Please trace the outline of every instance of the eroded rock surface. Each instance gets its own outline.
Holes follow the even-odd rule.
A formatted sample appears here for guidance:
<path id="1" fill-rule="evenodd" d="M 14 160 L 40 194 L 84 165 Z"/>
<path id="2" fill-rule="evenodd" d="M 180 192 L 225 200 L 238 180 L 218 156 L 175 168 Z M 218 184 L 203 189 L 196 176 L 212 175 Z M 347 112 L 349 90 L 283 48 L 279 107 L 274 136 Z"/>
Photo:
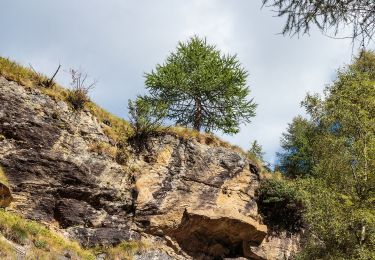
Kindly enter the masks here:
<path id="1" fill-rule="evenodd" d="M 146 141 L 146 147 L 141 156 L 138 166 L 142 169 L 136 176 L 136 187 L 138 194 L 136 204 L 135 221 L 141 223 L 148 232 L 156 234 L 165 234 L 176 239 L 182 248 L 193 256 L 200 257 L 207 255 L 211 257 L 242 256 L 242 245 L 243 241 L 257 245 L 261 243 L 267 232 L 267 228 L 257 221 L 257 206 L 253 199 L 255 190 L 259 182 L 259 176 L 250 170 L 255 167 L 244 156 L 222 147 L 212 147 L 200 144 L 196 142 L 178 139 L 172 136 L 153 137 Z"/>
<path id="2" fill-rule="evenodd" d="M 289 244 L 285 237 L 267 238 L 267 227 L 261 223 L 254 194 L 260 182 L 256 166 L 239 153 L 223 147 L 214 147 L 166 134 L 142 140 L 142 147 L 135 147 L 132 159 L 126 167 L 117 163 L 111 156 L 95 152 L 90 148 L 97 143 L 113 144 L 104 133 L 102 124 L 89 111 L 73 112 L 66 103 L 54 100 L 37 90 L 28 90 L 0 77 L 0 134 L 4 136 L 0 141 L 0 163 L 8 178 L 13 200 L 10 209 L 28 218 L 52 224 L 56 223 L 62 232 L 77 240 L 84 246 L 105 245 L 115 245 L 124 240 L 139 240 L 148 235 L 163 242 L 165 250 L 154 250 L 140 254 L 134 259 L 216 259 L 245 257 L 249 259 L 283 259 L 298 247 L 294 246 L 280 246 Z"/>
<path id="3" fill-rule="evenodd" d="M 99 122 L 88 112 L 73 113 L 66 103 L 54 101 L 37 90 L 28 91 L 12 82 L 8 82 L 4 78 L 0 78 L 0 133 L 6 138 L 0 142 L 0 162 L 9 181 L 14 200 L 11 205 L 12 209 L 28 218 L 51 223 L 56 221 L 62 229 L 72 226 L 81 226 L 89 228 L 100 227 L 102 231 L 108 229 L 108 234 L 115 228 L 129 227 L 133 203 L 132 191 L 131 174 L 123 170 L 123 167 L 110 158 L 90 151 L 89 146 L 98 142 L 110 142 L 104 134 Z M 116 241 L 127 239 L 128 235 L 124 232 L 116 235 Z M 83 238 L 86 233 L 82 232 L 76 238 L 89 241 L 89 237 Z M 103 241 L 107 241 L 107 235 L 103 235 Z M 98 234 L 107 234 L 103 231 Z"/>

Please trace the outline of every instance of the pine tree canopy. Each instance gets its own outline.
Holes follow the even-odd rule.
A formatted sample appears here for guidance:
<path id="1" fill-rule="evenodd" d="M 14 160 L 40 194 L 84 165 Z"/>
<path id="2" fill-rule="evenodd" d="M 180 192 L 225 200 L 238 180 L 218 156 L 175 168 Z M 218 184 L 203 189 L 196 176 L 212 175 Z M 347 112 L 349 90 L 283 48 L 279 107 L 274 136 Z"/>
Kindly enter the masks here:
<path id="1" fill-rule="evenodd" d="M 278 16 L 286 16 L 287 20 L 283 30 L 283 34 L 292 34 L 308 33 L 312 25 L 316 26 L 324 33 L 329 33 L 335 37 L 347 27 L 352 29 L 352 33 L 344 37 L 354 40 L 359 40 L 363 44 L 367 44 L 371 41 L 375 31 L 375 0 L 263 0 L 263 5 L 275 8 Z"/>
<path id="2" fill-rule="evenodd" d="M 224 55 L 213 45 L 208 44 L 205 39 L 201 39 L 196 36 L 191 38 L 186 42 L 179 42 L 176 51 L 171 53 L 167 58 L 164 64 L 158 64 L 155 70 L 145 75 L 147 88 L 150 93 L 150 100 L 155 102 L 155 104 L 167 104 L 167 118 L 182 126 L 191 127 L 199 131 L 203 129 L 208 132 L 219 130 L 229 134 L 233 134 L 238 132 L 240 123 L 248 123 L 255 114 L 256 104 L 248 96 L 250 91 L 246 82 L 248 74 L 246 70 L 242 67 L 236 55 Z"/>

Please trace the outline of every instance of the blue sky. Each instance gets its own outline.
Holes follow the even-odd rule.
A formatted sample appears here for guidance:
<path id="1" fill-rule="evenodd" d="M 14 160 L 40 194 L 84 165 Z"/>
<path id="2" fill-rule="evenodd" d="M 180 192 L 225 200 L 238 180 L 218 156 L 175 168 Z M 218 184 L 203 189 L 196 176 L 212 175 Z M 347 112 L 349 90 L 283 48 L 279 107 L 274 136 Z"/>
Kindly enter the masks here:
<path id="1" fill-rule="evenodd" d="M 323 88 L 334 79 L 336 70 L 341 66 L 350 62 L 353 53 L 350 40 L 336 40 L 326 37 L 315 30 L 308 36 L 290 38 L 279 35 L 284 22 L 282 18 L 276 18 L 270 9 L 261 9 L 261 0 L 184 0 L 140 0 L 136 1 L 120 0 L 26 0 L 0 0 L 0 55 L 17 61 L 25 65 L 31 64 L 36 69 L 50 76 L 60 62 L 66 72 L 71 67 L 84 69 L 93 79 L 97 79 L 98 83 L 90 95 L 93 100 L 114 114 L 127 118 L 127 100 L 145 92 L 143 74 L 153 69 L 157 63 L 162 63 L 170 52 L 174 50 L 178 41 L 183 41 L 194 35 L 207 37 L 208 42 L 214 44 L 225 53 L 236 54 L 243 65 L 249 72 L 248 84 L 251 90 L 251 96 L 258 104 L 257 115 L 251 124 L 242 126 L 239 134 L 232 136 L 220 135 L 225 139 L 248 150 L 251 141 L 258 140 L 266 152 L 266 159 L 272 163 L 275 159 L 275 152 L 279 150 L 280 136 L 294 116 L 305 113 L 299 104 L 307 92 L 322 92 Z M 70 77 L 65 71 L 58 75 L 58 81 L 67 86 Z"/>

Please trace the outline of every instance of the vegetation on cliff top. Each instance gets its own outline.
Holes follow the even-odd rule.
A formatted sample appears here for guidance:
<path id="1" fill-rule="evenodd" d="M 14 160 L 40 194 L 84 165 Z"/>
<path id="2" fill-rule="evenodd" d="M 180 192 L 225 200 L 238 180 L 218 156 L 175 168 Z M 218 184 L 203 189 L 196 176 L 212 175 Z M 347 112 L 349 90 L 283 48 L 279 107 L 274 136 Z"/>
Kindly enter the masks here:
<path id="1" fill-rule="evenodd" d="M 55 83 L 51 88 L 40 87 L 37 83 L 41 80 L 40 77 L 47 80 L 47 77 L 29 68 L 27 68 L 7 58 L 0 57 L 0 75 L 25 87 L 32 89 L 37 89 L 57 101 L 64 101 L 69 104 L 68 98 L 70 90 Z M 126 140 L 134 135 L 134 131 L 129 122 L 110 113 L 97 105 L 91 101 L 85 103 L 85 109 L 89 111 L 102 123 L 104 133 L 111 139 L 116 146 L 120 147 Z M 217 146 L 221 146 L 233 149 L 245 155 L 247 154 L 239 147 L 232 145 L 224 141 L 210 133 L 201 133 L 193 129 L 178 126 L 172 127 L 167 127 L 161 126 L 156 129 L 154 129 L 156 134 L 161 133 L 167 133 L 185 139 L 194 139 L 203 144 Z"/>
<path id="2" fill-rule="evenodd" d="M 157 64 L 156 69 L 145 75 L 146 79 L 145 84 L 150 93 L 145 98 L 145 102 L 150 104 L 154 109 L 162 111 L 155 111 L 159 115 L 173 121 L 178 125 L 195 128 L 198 132 L 202 129 L 207 132 L 218 130 L 228 134 L 234 134 L 239 132 L 239 125 L 243 123 L 249 123 L 255 112 L 256 104 L 248 97 L 250 90 L 246 83 L 248 74 L 239 61 L 236 55 L 223 55 L 215 45 L 209 45 L 205 39 L 194 36 L 186 42 L 179 42 L 176 51 L 171 53 L 163 64 Z"/>

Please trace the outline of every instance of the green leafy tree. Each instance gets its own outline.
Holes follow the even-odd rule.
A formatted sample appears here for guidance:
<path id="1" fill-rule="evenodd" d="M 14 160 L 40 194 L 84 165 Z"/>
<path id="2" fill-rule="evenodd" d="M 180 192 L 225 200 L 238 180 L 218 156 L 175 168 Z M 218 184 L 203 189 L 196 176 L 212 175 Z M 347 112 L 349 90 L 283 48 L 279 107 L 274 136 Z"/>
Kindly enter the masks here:
<path id="1" fill-rule="evenodd" d="M 315 131 L 316 129 L 313 123 L 306 119 L 299 116 L 294 118 L 292 123 L 289 125 L 286 133 L 283 133 L 281 140 L 281 147 L 283 148 L 283 152 L 277 153 L 278 161 L 278 169 L 290 177 L 295 177 L 312 175 L 314 159 L 313 147 L 314 137 Z"/>
<path id="2" fill-rule="evenodd" d="M 352 64 L 339 70 L 337 78 L 324 92 L 324 98 L 317 95 L 307 95 L 303 104 L 311 118 L 305 119 L 299 117 L 295 119 L 282 139 L 284 151 L 281 163 L 289 176 L 301 176 L 306 177 L 295 181 L 295 185 L 302 190 L 305 195 L 305 208 L 304 219 L 307 223 L 309 238 L 305 249 L 300 255 L 300 259 L 373 259 L 375 255 L 375 139 L 375 54 L 371 52 L 361 52 Z M 306 174 L 302 171 L 307 164 Z"/>
<path id="3" fill-rule="evenodd" d="M 208 132 L 216 130 L 220 130 L 226 133 L 232 134 L 239 132 L 239 125 L 244 122 L 250 122 L 250 119 L 255 116 L 255 112 L 256 104 L 248 96 L 250 91 L 246 84 L 247 74 L 246 70 L 242 67 L 236 56 L 224 55 L 213 45 L 208 44 L 205 39 L 201 39 L 196 36 L 185 42 L 180 42 L 176 51 L 171 53 L 164 64 L 156 66 L 156 69 L 146 75 L 146 86 L 150 93 L 150 100 L 155 103 L 167 105 L 167 112 L 166 117 L 171 120 L 174 120 L 176 124 L 193 128 L 199 131 L 203 129 Z"/>
<path id="4" fill-rule="evenodd" d="M 375 54 L 372 52 L 362 52 L 353 64 L 339 71 L 337 80 L 325 90 L 325 98 L 321 99 L 317 96 L 308 95 L 304 103 L 313 120 L 319 123 L 320 130 L 318 143 L 316 143 L 315 152 L 316 156 L 320 158 L 315 167 L 317 171 L 323 173 L 331 183 L 337 183 L 341 185 L 342 189 L 349 191 L 348 186 L 354 189 L 352 194 L 355 194 L 358 200 L 366 200 L 373 194 L 375 185 L 375 89 L 375 79 L 374 75 L 375 67 Z M 320 111 L 313 114 L 312 111 Z M 341 184 L 337 180 L 342 180 Z"/>
<path id="5" fill-rule="evenodd" d="M 283 30 L 283 34 L 292 34 L 309 33 L 311 26 L 315 26 L 324 33 L 331 32 L 331 35 L 336 36 L 342 28 L 349 25 L 352 29 L 352 33 L 345 37 L 355 40 L 359 40 L 363 43 L 367 43 L 371 41 L 375 31 L 375 1 L 371 0 L 262 0 L 263 4 L 276 9 L 277 15 L 282 17 L 286 15 L 287 19 Z"/>

